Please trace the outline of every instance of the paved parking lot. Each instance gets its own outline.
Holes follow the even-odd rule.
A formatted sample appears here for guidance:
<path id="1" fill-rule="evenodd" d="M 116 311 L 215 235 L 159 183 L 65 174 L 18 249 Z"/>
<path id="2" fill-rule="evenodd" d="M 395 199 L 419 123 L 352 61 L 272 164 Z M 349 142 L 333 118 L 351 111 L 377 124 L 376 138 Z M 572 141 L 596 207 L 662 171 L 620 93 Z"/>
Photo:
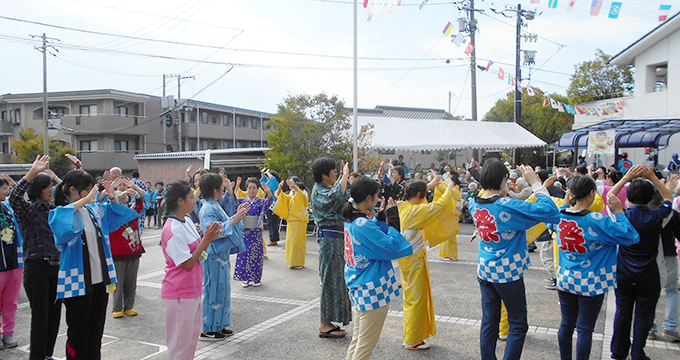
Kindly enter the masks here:
<path id="1" fill-rule="evenodd" d="M 236 334 L 224 341 L 214 342 L 199 342 L 196 359 L 343 359 L 351 338 L 352 324 L 346 327 L 349 335 L 343 339 L 322 339 L 318 337 L 319 306 L 318 247 L 314 236 L 308 238 L 306 268 L 302 270 L 290 270 L 284 263 L 284 241 L 276 247 L 268 247 L 269 258 L 265 263 L 262 288 L 241 288 L 240 282 L 232 281 L 232 327 Z M 432 349 L 425 351 L 407 351 L 402 348 L 402 309 L 401 298 L 392 302 L 380 341 L 374 352 L 374 359 L 479 359 L 479 331 L 481 316 L 480 293 L 475 274 L 477 243 L 468 242 L 474 227 L 462 223 L 459 238 L 459 261 L 445 262 L 439 259 L 437 247 L 430 251 L 429 258 L 438 334 L 432 341 Z M 165 323 L 160 294 L 160 285 L 164 275 L 164 259 L 161 251 L 159 230 L 145 230 L 143 240 L 147 252 L 142 257 L 139 273 L 136 306 L 139 316 L 119 319 L 107 318 L 102 354 L 104 359 L 166 359 Z M 557 293 L 544 288 L 547 272 L 541 268 L 538 253 L 531 253 L 532 268 L 525 274 L 530 329 L 524 347 L 524 359 L 557 359 L 559 355 L 556 333 L 560 323 Z M 610 359 L 609 349 L 615 305 L 613 295 L 606 298 L 595 329 L 591 359 Z M 10 360 L 28 358 L 30 311 L 27 298 L 23 292 L 20 297 L 15 335 L 20 344 L 18 348 L 0 350 L 0 358 Z M 680 345 L 662 341 L 649 341 L 645 352 L 653 359 L 680 359 Z M 63 316 L 54 358 L 64 358 L 66 324 Z M 657 310 L 657 324 L 666 301 L 663 292 Z M 498 341 L 497 354 L 502 357 L 505 343 Z M 232 257 L 232 274 L 236 257 Z"/>

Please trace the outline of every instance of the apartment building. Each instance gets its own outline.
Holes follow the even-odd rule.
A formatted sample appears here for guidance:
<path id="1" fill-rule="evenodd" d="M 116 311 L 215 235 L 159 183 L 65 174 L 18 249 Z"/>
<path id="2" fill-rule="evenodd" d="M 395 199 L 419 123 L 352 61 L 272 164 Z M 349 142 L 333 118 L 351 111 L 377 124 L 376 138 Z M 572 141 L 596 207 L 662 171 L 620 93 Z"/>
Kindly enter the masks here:
<path id="1" fill-rule="evenodd" d="M 253 148 L 267 147 L 266 130 L 270 114 L 258 111 L 186 99 L 181 102 L 181 108 L 177 108 L 173 102 L 170 109 L 163 109 L 161 97 L 117 90 L 108 89 L 48 93 L 48 104 L 51 125 L 50 136 L 55 137 L 63 144 L 73 147 L 87 170 L 97 174 L 113 166 L 120 166 L 126 173 L 138 168 L 134 155 L 157 153 L 214 149 Z M 11 162 L 12 141 L 19 138 L 19 133 L 30 126 L 42 134 L 42 93 L 0 95 L 0 163 L 7 164 Z"/>

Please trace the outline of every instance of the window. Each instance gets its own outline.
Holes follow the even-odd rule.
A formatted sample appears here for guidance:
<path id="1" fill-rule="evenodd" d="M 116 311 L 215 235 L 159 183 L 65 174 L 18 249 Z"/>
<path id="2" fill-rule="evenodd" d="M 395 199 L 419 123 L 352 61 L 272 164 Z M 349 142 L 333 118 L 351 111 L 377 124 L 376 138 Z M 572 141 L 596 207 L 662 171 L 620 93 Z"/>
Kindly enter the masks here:
<path id="1" fill-rule="evenodd" d="M 203 124 L 208 124 L 209 116 L 208 112 L 204 112 L 200 115 L 202 115 L 202 119 L 201 119 Z"/>
<path id="2" fill-rule="evenodd" d="M 196 114 L 194 114 L 193 111 L 190 115 L 190 122 L 195 123 L 196 121 Z"/>
<path id="3" fill-rule="evenodd" d="M 7 111 L 3 111 L 1 112 L 0 113 L 0 120 L 4 121 L 8 120 L 7 115 Z"/>
<path id="4" fill-rule="evenodd" d="M 80 112 L 81 116 L 97 116 L 97 105 L 84 105 L 80 106 Z"/>
<path id="5" fill-rule="evenodd" d="M 230 115 L 228 114 L 223 114 L 223 126 L 229 126 L 230 124 Z"/>
<path id="6" fill-rule="evenodd" d="M 20 111 L 20 109 L 17 109 L 13 110 L 13 123 L 15 124 L 19 124 L 21 120 Z M 12 121 L 12 117 L 11 115 L 11 119 Z"/>
<path id="7" fill-rule="evenodd" d="M 212 124 L 216 124 L 218 123 L 217 118 L 217 116 L 212 116 L 211 118 L 211 122 Z"/>
<path id="8" fill-rule="evenodd" d="M 196 151 L 197 149 L 197 142 L 194 140 L 190 140 L 189 143 L 189 151 Z"/>
<path id="9" fill-rule="evenodd" d="M 2 153 L 4 154 L 8 154 L 9 152 L 9 144 L 7 142 L 3 142 L 2 145 Z"/>
<path id="10" fill-rule="evenodd" d="M 242 148 L 244 147 L 244 143 L 241 141 L 237 141 L 236 144 L 236 148 Z"/>
<path id="11" fill-rule="evenodd" d="M 98 145 L 97 140 L 89 140 L 85 141 L 80 141 L 80 151 L 83 152 L 96 152 L 98 149 Z"/>
<path id="12" fill-rule="evenodd" d="M 128 108 L 123 106 L 121 106 L 116 108 L 116 113 L 122 117 L 127 117 L 128 115 Z"/>
<path id="13" fill-rule="evenodd" d="M 251 147 L 254 148 L 260 147 L 260 142 L 256 141 L 254 141 L 251 143 Z"/>
<path id="14" fill-rule="evenodd" d="M 262 146 L 264 147 L 268 147 L 268 142 L 265 141 L 265 143 L 264 141 Z"/>
<path id="15" fill-rule="evenodd" d="M 223 147 L 221 148 L 225 149 L 229 149 L 231 145 L 231 141 L 227 140 L 226 140 L 224 141 L 223 142 Z"/>
<path id="16" fill-rule="evenodd" d="M 118 140 L 114 141 L 114 150 L 117 152 L 128 152 L 129 148 L 129 142 L 126 140 Z"/>
<path id="17" fill-rule="evenodd" d="M 667 63 L 665 62 L 663 63 L 655 64 L 647 66 L 646 91 L 647 93 L 656 92 L 662 92 L 667 90 L 668 86 L 668 70 Z"/>
<path id="18" fill-rule="evenodd" d="M 244 116 L 242 120 L 241 126 L 244 128 L 248 128 L 250 124 L 249 118 L 248 116 Z"/>
<path id="19" fill-rule="evenodd" d="M 258 129 L 258 123 L 259 123 L 258 119 L 254 118 L 252 118 L 251 121 L 251 125 L 252 129 Z"/>
<path id="20" fill-rule="evenodd" d="M 202 150 L 206 150 L 210 148 L 209 145 L 209 141 L 205 140 L 203 140 L 202 143 L 201 148 Z"/>
<path id="21" fill-rule="evenodd" d="M 237 127 L 241 127 L 241 117 L 240 115 L 236 115 L 235 120 L 235 125 L 233 126 Z"/>

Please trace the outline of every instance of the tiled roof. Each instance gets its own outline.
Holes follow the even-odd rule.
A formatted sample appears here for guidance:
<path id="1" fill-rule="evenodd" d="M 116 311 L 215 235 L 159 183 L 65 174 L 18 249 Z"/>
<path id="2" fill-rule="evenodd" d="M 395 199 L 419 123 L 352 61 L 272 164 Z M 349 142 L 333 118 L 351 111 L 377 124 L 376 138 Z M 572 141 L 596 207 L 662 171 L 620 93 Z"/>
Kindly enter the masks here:
<path id="1" fill-rule="evenodd" d="M 416 108 L 408 107 L 382 106 L 378 105 L 373 109 L 358 109 L 358 116 L 371 117 L 386 117 L 397 118 L 420 119 L 443 119 L 447 111 L 441 109 Z"/>

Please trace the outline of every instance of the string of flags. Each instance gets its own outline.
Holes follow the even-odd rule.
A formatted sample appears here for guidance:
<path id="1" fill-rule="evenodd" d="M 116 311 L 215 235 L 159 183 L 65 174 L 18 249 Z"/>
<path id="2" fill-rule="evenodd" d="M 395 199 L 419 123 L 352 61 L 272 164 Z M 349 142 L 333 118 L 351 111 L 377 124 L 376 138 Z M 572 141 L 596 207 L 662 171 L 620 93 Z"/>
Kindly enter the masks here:
<path id="1" fill-rule="evenodd" d="M 385 4 L 387 4 L 387 8 L 385 18 L 389 17 L 392 12 L 394 7 L 401 6 L 402 0 L 374 0 L 371 4 L 370 0 L 363 0 L 363 6 L 366 10 L 367 20 L 369 22 L 378 20 L 379 16 L 382 11 Z M 421 10 L 427 0 L 424 0 L 420 6 Z"/>
<path id="2" fill-rule="evenodd" d="M 612 1 L 608 14 L 608 18 L 617 19 L 622 9 L 623 1 Z M 599 16 L 605 1 L 601 0 L 590 0 L 590 15 L 595 16 Z M 660 5 L 659 10 L 659 21 L 663 22 L 667 20 L 668 14 L 670 11 L 671 5 Z M 567 11 L 573 11 L 576 5 L 578 0 L 566 0 L 567 6 Z M 558 0 L 547 0 L 547 6 L 551 9 L 556 9 L 558 5 Z M 531 0 L 530 4 L 541 4 L 541 0 Z"/>
<path id="3" fill-rule="evenodd" d="M 548 96 L 544 96 L 543 107 L 550 106 L 554 109 L 560 112 L 566 112 L 573 115 L 600 116 L 612 116 L 621 115 L 625 104 L 624 100 L 613 101 L 605 103 L 603 106 L 597 107 L 581 107 L 563 103 Z"/>

